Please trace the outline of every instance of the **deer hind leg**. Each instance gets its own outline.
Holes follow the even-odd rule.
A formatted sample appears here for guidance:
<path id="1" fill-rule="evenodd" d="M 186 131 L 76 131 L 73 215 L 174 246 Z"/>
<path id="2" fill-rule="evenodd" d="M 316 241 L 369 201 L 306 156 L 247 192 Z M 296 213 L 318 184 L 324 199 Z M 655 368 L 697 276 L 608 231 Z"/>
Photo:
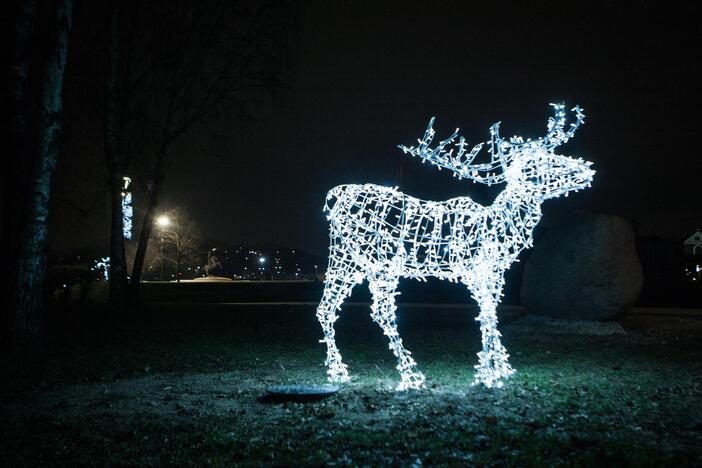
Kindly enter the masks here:
<path id="1" fill-rule="evenodd" d="M 320 342 L 326 343 L 327 351 L 325 363 L 327 367 L 328 378 L 330 382 L 342 383 L 350 380 L 347 367 L 343 362 L 335 341 L 335 333 L 334 324 L 338 317 L 337 313 L 345 299 L 349 297 L 356 282 L 354 277 L 356 270 L 352 265 L 332 261 L 326 275 L 325 285 L 322 299 L 317 309 L 317 317 L 322 327 L 324 337 Z"/>
<path id="2" fill-rule="evenodd" d="M 416 364 L 409 351 L 404 348 L 397 329 L 396 318 L 395 292 L 398 285 L 398 279 L 382 279 L 377 278 L 369 280 L 369 288 L 373 297 L 371 318 L 382 327 L 384 333 L 389 339 L 389 347 L 393 352 L 398 360 L 397 368 L 401 376 L 401 380 L 397 387 L 398 392 L 410 389 L 419 389 L 424 387 L 425 377 L 417 368 Z"/>
<path id="3" fill-rule="evenodd" d="M 482 384 L 489 388 L 495 387 L 499 388 L 503 386 L 503 380 L 515 372 L 507 360 L 509 356 L 501 341 L 501 335 L 497 328 L 496 302 L 495 295 L 486 287 L 476 289 L 473 294 L 480 307 L 480 313 L 476 319 L 480 324 L 482 340 L 482 351 L 478 352 L 479 363 L 475 366 L 476 372 L 473 385 Z"/>

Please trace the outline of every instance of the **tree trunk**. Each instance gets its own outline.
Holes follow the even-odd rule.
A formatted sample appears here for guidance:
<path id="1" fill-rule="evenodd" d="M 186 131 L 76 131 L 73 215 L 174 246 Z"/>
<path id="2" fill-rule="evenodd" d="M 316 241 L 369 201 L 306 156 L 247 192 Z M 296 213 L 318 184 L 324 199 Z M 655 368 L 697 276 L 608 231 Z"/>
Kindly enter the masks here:
<path id="1" fill-rule="evenodd" d="M 113 309 L 122 310 L 126 304 L 127 282 L 127 272 L 125 246 L 123 227 L 122 198 L 124 169 L 125 165 L 119 147 L 119 135 L 115 124 L 117 108 L 117 84 L 119 41 L 119 7 L 115 1 L 111 11 L 110 26 L 110 38 L 108 48 L 108 66 L 106 88 L 106 98 L 104 138 L 105 152 L 110 178 L 110 205 L 111 217 L 110 240 L 109 302 Z"/>
<path id="2" fill-rule="evenodd" d="M 12 312 L 15 306 L 15 287 L 18 252 L 27 201 L 28 185 L 32 162 L 36 153 L 35 139 L 30 133 L 30 129 L 36 129 L 34 115 L 28 111 L 36 106 L 36 94 L 30 91 L 31 83 L 30 72 L 34 48 L 34 33 L 37 14 L 35 0 L 25 0 L 17 3 L 18 10 L 15 25 L 15 44 L 13 61 L 10 67 L 12 87 L 10 95 L 12 108 L 10 146 L 14 150 L 6 160 L 5 170 L 1 176 L 0 215 L 1 219 L 0 234 L 0 241 L 6 260 L 6 267 L 1 270 L 0 277 L 1 332 L 0 341 L 4 346 L 11 344 L 10 328 L 14 318 Z"/>
<path id="3" fill-rule="evenodd" d="M 158 205 L 158 196 L 163 178 L 161 175 L 156 175 L 153 179 L 149 192 L 145 214 L 142 223 L 138 245 L 134 260 L 130 282 L 130 301 L 134 304 L 138 304 L 140 300 L 140 286 L 143 267 L 146 251 L 153 227 L 155 211 Z M 163 156 L 159 156 L 160 161 Z"/>
<path id="4" fill-rule="evenodd" d="M 71 23 L 72 0 L 57 0 L 56 15 L 55 43 L 47 63 L 41 94 L 41 107 L 39 111 L 39 151 L 32 171 L 27 223 L 24 228 L 18 255 L 17 272 L 12 332 L 16 345 L 38 345 L 41 319 L 42 292 L 44 283 L 46 262 L 46 243 L 52 178 L 58 157 L 60 142 L 63 82 Z"/>

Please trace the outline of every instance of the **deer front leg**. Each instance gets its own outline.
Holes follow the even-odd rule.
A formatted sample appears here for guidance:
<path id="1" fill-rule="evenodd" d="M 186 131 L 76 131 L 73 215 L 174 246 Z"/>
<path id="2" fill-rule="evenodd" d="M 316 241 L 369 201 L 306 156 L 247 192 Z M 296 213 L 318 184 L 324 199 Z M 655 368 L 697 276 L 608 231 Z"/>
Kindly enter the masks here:
<path id="1" fill-rule="evenodd" d="M 335 383 L 344 383 L 350 380 L 347 367 L 343 362 L 335 341 L 335 333 L 334 324 L 338 317 L 337 312 L 343 302 L 350 294 L 354 283 L 344 277 L 337 277 L 333 272 L 328 274 L 322 299 L 317 310 L 317 317 L 322 327 L 324 337 L 320 342 L 326 343 L 327 349 L 327 354 L 325 364 L 327 366 L 328 380 Z"/>
<path id="2" fill-rule="evenodd" d="M 482 384 L 489 388 L 495 387 L 499 388 L 503 386 L 503 380 L 515 372 L 507 360 L 509 356 L 500 339 L 501 335 L 497 328 L 496 303 L 491 295 L 477 296 L 480 308 L 480 313 L 476 319 L 480 324 L 482 339 L 482 351 L 478 353 L 479 364 L 475 366 L 476 372 L 473 385 Z"/>
<path id="3" fill-rule="evenodd" d="M 395 390 L 402 391 L 413 389 L 419 389 L 424 387 L 425 377 L 416 367 L 416 363 L 412 357 L 410 352 L 404 348 L 397 329 L 396 320 L 396 307 L 395 303 L 396 289 L 398 285 L 398 279 L 372 279 L 368 284 L 373 297 L 371 318 L 382 328 L 384 333 L 389 338 L 389 346 L 398 360 L 397 368 L 402 379 Z"/>

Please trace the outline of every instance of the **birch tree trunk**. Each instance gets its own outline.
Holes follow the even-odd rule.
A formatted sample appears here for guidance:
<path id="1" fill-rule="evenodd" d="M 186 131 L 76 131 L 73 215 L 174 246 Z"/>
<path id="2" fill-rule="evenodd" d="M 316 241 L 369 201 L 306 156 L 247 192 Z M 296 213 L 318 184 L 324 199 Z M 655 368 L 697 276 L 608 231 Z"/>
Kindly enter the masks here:
<path id="1" fill-rule="evenodd" d="M 46 245 L 52 176 L 57 162 L 60 143 L 63 82 L 72 17 L 72 0 L 58 0 L 56 4 L 55 29 L 55 40 L 51 54 L 48 59 L 42 85 L 41 104 L 39 111 L 39 150 L 35 160 L 30 182 L 30 194 L 27 207 L 27 218 L 19 248 L 15 288 L 16 298 L 13 311 L 12 334 L 17 345 L 38 345 L 40 336 L 41 311 L 46 262 Z"/>

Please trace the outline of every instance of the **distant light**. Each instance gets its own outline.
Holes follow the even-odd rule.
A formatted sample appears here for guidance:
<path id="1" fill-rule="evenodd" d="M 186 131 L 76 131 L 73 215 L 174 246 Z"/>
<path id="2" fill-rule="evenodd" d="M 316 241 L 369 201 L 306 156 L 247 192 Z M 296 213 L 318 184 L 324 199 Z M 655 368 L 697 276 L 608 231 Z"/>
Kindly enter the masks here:
<path id="1" fill-rule="evenodd" d="M 157 223 L 161 228 L 169 226 L 171 221 L 170 220 L 167 215 L 163 215 L 157 218 Z"/>
<path id="2" fill-rule="evenodd" d="M 263 264 L 264 263 L 266 262 L 266 258 L 264 257 L 260 257 L 259 259 L 259 263 Z"/>

